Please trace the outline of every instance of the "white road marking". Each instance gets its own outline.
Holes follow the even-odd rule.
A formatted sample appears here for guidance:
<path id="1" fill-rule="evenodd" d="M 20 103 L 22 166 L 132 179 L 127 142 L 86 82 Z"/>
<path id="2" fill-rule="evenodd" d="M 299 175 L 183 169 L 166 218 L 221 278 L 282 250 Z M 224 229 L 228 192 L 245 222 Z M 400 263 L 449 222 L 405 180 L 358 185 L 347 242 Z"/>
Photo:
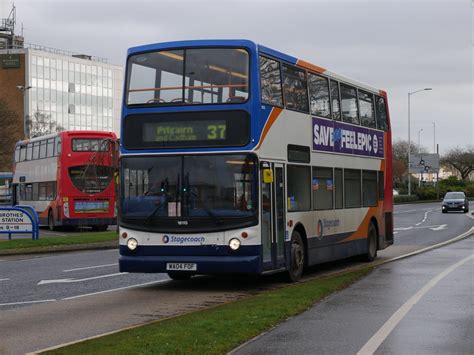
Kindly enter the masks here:
<path id="1" fill-rule="evenodd" d="M 37 285 L 51 284 L 54 283 L 74 283 L 92 280 L 103 278 L 111 277 L 128 274 L 128 273 L 123 272 L 125 273 L 118 273 L 103 275 L 92 277 L 80 279 L 75 279 L 71 278 L 65 279 L 46 280 L 42 280 L 37 283 Z"/>
<path id="2" fill-rule="evenodd" d="M 394 231 L 401 231 L 410 230 L 414 228 L 413 226 L 408 226 L 410 227 L 406 227 L 394 228 Z"/>
<path id="3" fill-rule="evenodd" d="M 108 264 L 93 266 L 85 267 L 81 268 L 77 268 L 73 269 L 63 270 L 63 272 L 69 272 L 83 270 L 99 268 L 106 267 L 114 266 L 118 265 L 118 263 L 114 263 L 112 264 Z"/>
<path id="4" fill-rule="evenodd" d="M 44 300 L 28 301 L 20 302 L 6 303 L 0 304 L 0 306 L 9 306 L 16 305 L 27 304 L 44 303 L 49 302 L 53 302 L 58 301 L 55 299 L 48 299 Z"/>
<path id="5" fill-rule="evenodd" d="M 396 214 L 411 213 L 416 212 L 427 211 L 431 212 L 437 210 L 432 208 L 413 209 L 411 210 L 401 211 L 393 212 L 394 216 Z"/>
<path id="6" fill-rule="evenodd" d="M 8 281 L 11 279 L 7 278 L 2 278 L 4 279 L 0 279 L 0 281 Z"/>
<path id="7" fill-rule="evenodd" d="M 474 258 L 474 254 L 471 255 L 454 264 L 433 278 L 421 289 L 399 308 L 389 319 L 359 351 L 357 354 L 360 355 L 373 354 L 390 334 L 411 309 L 415 305 L 419 302 L 419 300 L 441 280 L 446 276 L 459 267 Z"/>
<path id="8" fill-rule="evenodd" d="M 61 299 L 64 300 L 69 300 L 84 297 L 101 294 L 115 291 L 127 289 L 134 288 L 147 285 L 158 284 L 171 281 L 171 279 L 167 279 L 165 280 L 153 281 L 134 285 L 128 286 L 102 291 L 74 296 Z"/>
<path id="9" fill-rule="evenodd" d="M 447 228 L 447 224 L 442 224 L 444 225 L 441 225 L 437 227 L 433 228 L 428 228 L 434 231 L 437 231 L 447 229 L 446 226 Z"/>
<path id="10" fill-rule="evenodd" d="M 425 212 L 424 215 L 424 216 L 421 222 L 415 224 L 416 226 L 420 225 L 425 222 L 427 218 L 429 213 L 433 211 L 434 210 L 429 210 Z"/>
<path id="11" fill-rule="evenodd" d="M 414 229 L 430 229 L 434 231 L 437 231 L 447 229 L 448 224 L 445 224 L 441 225 L 437 225 L 421 226 L 417 226 L 413 227 L 413 226 L 406 227 L 394 228 L 394 231 L 404 231 Z"/>

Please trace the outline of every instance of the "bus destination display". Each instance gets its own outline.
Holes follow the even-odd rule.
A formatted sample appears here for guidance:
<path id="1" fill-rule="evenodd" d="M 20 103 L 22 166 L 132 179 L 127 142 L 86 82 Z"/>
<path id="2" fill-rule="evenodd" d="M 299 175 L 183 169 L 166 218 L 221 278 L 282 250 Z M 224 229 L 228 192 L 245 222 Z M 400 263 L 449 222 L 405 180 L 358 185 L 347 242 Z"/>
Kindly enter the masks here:
<path id="1" fill-rule="evenodd" d="M 143 140 L 146 142 L 161 142 L 208 141 L 226 140 L 226 136 L 227 124 L 226 120 L 196 120 L 194 121 L 157 122 L 145 123 L 143 129 Z"/>

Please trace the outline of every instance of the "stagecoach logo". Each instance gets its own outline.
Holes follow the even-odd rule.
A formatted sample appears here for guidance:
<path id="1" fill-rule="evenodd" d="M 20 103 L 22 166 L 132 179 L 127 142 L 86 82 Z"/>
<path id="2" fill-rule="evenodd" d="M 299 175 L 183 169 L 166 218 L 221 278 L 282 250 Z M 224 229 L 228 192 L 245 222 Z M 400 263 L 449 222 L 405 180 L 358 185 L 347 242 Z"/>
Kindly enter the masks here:
<path id="1" fill-rule="evenodd" d="M 384 158 L 384 139 L 383 132 L 366 127 L 357 126 L 341 122 L 313 117 L 313 150 L 318 151 L 330 152 L 381 158 Z"/>
<path id="2" fill-rule="evenodd" d="M 324 219 L 319 219 L 317 224 L 316 237 L 319 240 L 323 239 L 324 232 L 324 228 L 329 229 L 332 227 L 334 228 L 340 226 L 340 220 L 338 219 L 333 219 L 333 220 L 322 218 Z"/>
<path id="3" fill-rule="evenodd" d="M 205 237 L 203 236 L 173 236 L 163 235 L 162 240 L 163 243 L 166 244 L 170 243 L 175 244 L 201 244 L 201 245 L 205 243 Z"/>
<path id="4" fill-rule="evenodd" d="M 373 143 L 372 144 L 374 153 L 376 154 L 378 149 L 378 140 L 376 135 L 374 133 L 373 137 L 373 141 L 372 141 Z"/>
<path id="5" fill-rule="evenodd" d="M 324 230 L 323 222 L 320 218 L 318 221 L 317 228 L 317 237 L 320 241 L 323 237 L 323 228 Z"/>

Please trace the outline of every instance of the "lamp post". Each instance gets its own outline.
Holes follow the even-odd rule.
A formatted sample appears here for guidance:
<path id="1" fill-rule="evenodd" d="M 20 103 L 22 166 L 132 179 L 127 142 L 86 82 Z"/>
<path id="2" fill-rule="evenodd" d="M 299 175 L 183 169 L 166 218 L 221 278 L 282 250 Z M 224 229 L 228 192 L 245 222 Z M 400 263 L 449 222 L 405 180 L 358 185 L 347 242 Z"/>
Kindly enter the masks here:
<path id="1" fill-rule="evenodd" d="M 418 90 L 412 92 L 408 92 L 408 195 L 411 196 L 411 189 L 410 160 L 411 142 L 410 129 L 411 125 L 410 124 L 410 101 L 411 95 L 412 95 L 418 92 L 432 90 L 432 88 L 426 88 Z"/>
<path id="2" fill-rule="evenodd" d="M 26 95 L 28 90 L 32 88 L 32 86 L 23 86 L 19 85 L 21 86 L 16 86 L 22 93 L 23 94 L 24 112 L 24 133 L 25 139 L 28 138 L 29 138 L 29 132 L 27 131 L 28 119 L 27 110 L 27 106 Z"/>
<path id="3" fill-rule="evenodd" d="M 434 154 L 438 154 L 438 148 L 437 149 L 436 142 L 436 123 L 434 122 L 432 122 L 433 126 L 433 152 Z M 439 166 L 438 169 L 436 172 L 436 186 L 437 196 L 437 200 L 439 200 L 439 186 L 438 182 L 439 178 Z M 439 155 L 438 155 L 438 159 L 439 159 Z M 434 178 L 433 176 L 433 180 L 434 182 Z"/>
<path id="4" fill-rule="evenodd" d="M 418 129 L 418 156 L 420 153 L 421 141 L 420 139 L 421 133 L 423 130 L 424 129 L 420 129 L 419 131 Z M 421 172 L 420 174 L 419 185 L 418 183 L 419 188 L 421 186 L 421 182 L 423 179 L 423 172 Z"/>
<path id="5" fill-rule="evenodd" d="M 418 154 L 420 154 L 420 149 L 421 143 L 420 139 L 421 133 L 423 130 L 423 128 L 419 130 L 418 133 Z"/>

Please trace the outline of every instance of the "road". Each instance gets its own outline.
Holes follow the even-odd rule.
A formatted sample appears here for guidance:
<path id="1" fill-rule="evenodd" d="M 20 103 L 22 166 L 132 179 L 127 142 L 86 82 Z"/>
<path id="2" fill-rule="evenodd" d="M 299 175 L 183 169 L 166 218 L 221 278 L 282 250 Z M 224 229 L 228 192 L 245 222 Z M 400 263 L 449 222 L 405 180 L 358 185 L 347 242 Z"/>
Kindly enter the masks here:
<path id="1" fill-rule="evenodd" d="M 246 279 L 201 277 L 185 282 L 169 281 L 166 275 L 118 274 L 117 250 L 106 250 L 30 256 L 0 257 L 0 333 L 2 337 L 0 344 L 0 353 L 23 353 L 115 330 L 124 327 L 200 308 L 234 299 L 278 285 L 282 281 L 277 277 L 266 277 L 256 282 L 250 282 Z M 395 245 L 379 253 L 379 260 L 384 260 L 447 240 L 464 232 L 473 226 L 474 219 L 459 213 L 441 214 L 438 204 L 417 204 L 413 205 L 396 206 L 394 214 L 395 228 Z M 353 267 L 358 261 L 351 259 L 311 268 L 304 277 L 314 277 L 322 273 L 334 270 Z"/>
<path id="2" fill-rule="evenodd" d="M 474 293 L 474 237 L 471 237 L 431 251 L 412 257 L 385 264 L 375 269 L 373 273 L 346 289 L 329 297 L 307 311 L 287 321 L 265 334 L 233 351 L 232 355 L 267 354 L 393 354 L 472 354 L 474 347 Z"/>

